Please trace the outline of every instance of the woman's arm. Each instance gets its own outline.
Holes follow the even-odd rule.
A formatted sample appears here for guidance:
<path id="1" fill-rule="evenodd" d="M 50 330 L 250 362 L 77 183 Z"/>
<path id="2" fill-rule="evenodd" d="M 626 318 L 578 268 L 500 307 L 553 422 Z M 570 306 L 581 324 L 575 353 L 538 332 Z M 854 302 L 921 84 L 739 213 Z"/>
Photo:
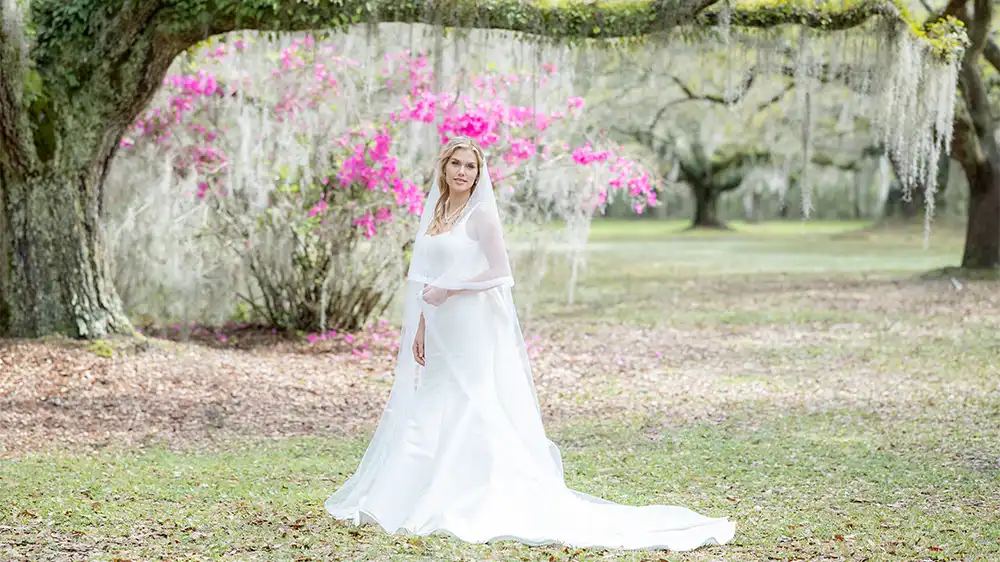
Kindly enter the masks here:
<path id="1" fill-rule="evenodd" d="M 424 301 L 436 307 L 449 298 L 456 295 L 485 292 L 512 280 L 511 271 L 504 243 L 501 225 L 495 209 L 491 207 L 478 207 L 468 221 L 469 236 L 477 242 L 487 261 L 487 268 L 480 273 L 462 282 L 467 285 L 486 285 L 481 288 L 447 289 L 426 285 L 423 293 Z"/>
<path id="2" fill-rule="evenodd" d="M 492 209 L 480 207 L 475 210 L 469 222 L 473 230 L 472 234 L 478 242 L 486 258 L 488 266 L 486 270 L 475 276 L 465 280 L 465 283 L 478 283 L 512 277 L 503 237 L 502 228 L 497 215 Z M 487 287 L 480 289 L 453 289 L 448 291 L 449 296 L 487 291 L 495 287 Z"/>
<path id="3" fill-rule="evenodd" d="M 489 290 L 489 288 L 482 289 L 447 289 L 447 296 L 450 297 L 457 295 L 477 293 Z"/>
<path id="4" fill-rule="evenodd" d="M 411 349 L 415 362 L 421 366 L 425 366 L 425 339 L 424 334 L 425 326 L 423 313 L 421 313 L 418 327 L 415 334 Z"/>

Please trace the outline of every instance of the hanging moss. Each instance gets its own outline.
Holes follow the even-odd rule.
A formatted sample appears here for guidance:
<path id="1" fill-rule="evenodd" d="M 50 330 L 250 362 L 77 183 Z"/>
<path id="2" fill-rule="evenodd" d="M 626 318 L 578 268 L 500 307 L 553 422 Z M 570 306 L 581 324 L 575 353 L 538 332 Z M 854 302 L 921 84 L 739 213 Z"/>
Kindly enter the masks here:
<path id="1" fill-rule="evenodd" d="M 689 34 L 717 27 L 774 27 L 784 25 L 802 25 L 826 32 L 856 27 L 873 18 L 901 24 L 898 30 L 925 44 L 942 60 L 949 61 L 961 56 L 966 42 L 963 24 L 950 17 L 924 27 L 916 22 L 901 0 L 850 0 L 817 4 L 812 0 L 746 0 L 721 4 L 697 14 L 702 3 L 694 0 L 438 0 L 432 3 L 402 0 L 177 0 L 158 12 L 139 2 L 128 8 L 109 0 L 33 0 L 30 27 L 33 37 L 32 59 L 45 71 L 47 81 L 72 93 L 91 78 L 99 79 L 117 40 L 131 31 L 155 27 L 159 36 L 176 38 L 180 42 L 193 43 L 214 35 L 242 28 L 272 32 L 311 30 L 338 31 L 355 24 L 400 22 L 434 24 L 442 27 L 510 30 L 543 41 L 566 44 L 598 39 L 616 46 L 629 46 L 680 28 Z"/>

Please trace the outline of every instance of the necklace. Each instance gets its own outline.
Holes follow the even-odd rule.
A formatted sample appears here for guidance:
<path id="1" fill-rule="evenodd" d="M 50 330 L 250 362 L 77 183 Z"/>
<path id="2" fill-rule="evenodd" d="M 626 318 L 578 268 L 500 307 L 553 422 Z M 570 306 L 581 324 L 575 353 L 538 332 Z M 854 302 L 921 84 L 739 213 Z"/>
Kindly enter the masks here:
<path id="1" fill-rule="evenodd" d="M 453 213 L 449 214 L 446 212 L 443 221 L 446 224 L 450 224 L 461 212 L 466 207 L 467 201 L 456 210 Z"/>
<path id="2" fill-rule="evenodd" d="M 432 226 L 430 230 L 434 231 L 434 236 L 450 230 L 451 224 L 460 214 L 462 210 L 466 207 L 468 200 L 466 200 L 460 207 L 450 214 L 446 209 L 436 226 Z"/>

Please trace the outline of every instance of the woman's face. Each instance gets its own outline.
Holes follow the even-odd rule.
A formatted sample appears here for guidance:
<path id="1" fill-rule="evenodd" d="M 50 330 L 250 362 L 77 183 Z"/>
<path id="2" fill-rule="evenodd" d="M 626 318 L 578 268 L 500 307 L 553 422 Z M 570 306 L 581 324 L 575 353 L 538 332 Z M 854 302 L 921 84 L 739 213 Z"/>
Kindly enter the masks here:
<path id="1" fill-rule="evenodd" d="M 467 191 L 473 187 L 479 171 L 478 161 L 475 154 L 471 149 L 465 148 L 458 148 L 453 153 L 445 165 L 445 176 L 447 184 L 452 191 L 457 192 L 463 192 Z"/>

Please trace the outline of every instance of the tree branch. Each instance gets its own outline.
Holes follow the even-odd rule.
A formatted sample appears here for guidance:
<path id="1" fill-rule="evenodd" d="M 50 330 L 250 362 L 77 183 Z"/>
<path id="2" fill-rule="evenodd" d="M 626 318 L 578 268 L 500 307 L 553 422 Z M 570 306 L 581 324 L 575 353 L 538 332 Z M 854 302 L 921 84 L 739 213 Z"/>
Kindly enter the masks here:
<path id="1" fill-rule="evenodd" d="M 954 17 L 960 19 L 965 10 L 968 0 L 948 0 L 948 2 L 943 10 L 932 17 L 923 24 L 925 29 L 934 24 L 948 17 Z M 926 0 L 920 0 L 929 13 L 935 14 L 936 12 L 929 4 Z"/>
<path id="2" fill-rule="evenodd" d="M 645 131 L 638 129 L 624 129 L 617 126 L 612 126 L 611 130 L 622 135 L 633 139 L 642 146 L 654 153 L 661 161 L 666 160 L 667 154 L 673 143 L 673 139 L 669 137 L 665 138 L 659 136 L 654 133 L 654 126 Z"/>
<path id="3" fill-rule="evenodd" d="M 674 139 L 659 137 L 655 132 L 659 121 L 669 108 L 679 103 L 690 101 L 705 101 L 722 105 L 727 105 L 738 102 L 743 98 L 752 86 L 757 76 L 755 68 L 748 71 L 742 84 L 740 92 L 735 98 L 728 100 L 721 96 L 709 94 L 697 94 L 678 77 L 674 75 L 669 76 L 687 97 L 668 102 L 659 109 L 651 123 L 645 130 L 637 129 L 625 129 L 615 126 L 610 127 L 613 131 L 631 138 L 658 156 L 661 160 L 665 160 Z M 736 160 L 731 159 L 720 162 L 711 163 L 712 174 L 723 172 L 728 168 L 734 166 L 743 167 L 745 159 L 764 157 L 769 159 L 769 153 L 751 151 L 736 155 Z M 794 84 L 789 84 L 783 90 L 757 106 L 756 112 L 760 112 L 778 101 L 789 91 L 794 88 Z M 682 162 L 682 173 L 689 175 Z"/>
<path id="4" fill-rule="evenodd" d="M 709 94 L 695 94 L 681 79 L 673 75 L 669 76 L 687 97 L 680 101 L 707 101 L 723 105 L 729 105 L 740 101 L 749 90 L 756 78 L 755 72 L 751 69 L 747 74 L 741 86 L 739 94 L 734 98 L 728 100 L 721 96 Z"/>
<path id="5" fill-rule="evenodd" d="M 652 20 L 651 32 L 669 30 L 690 22 L 696 17 L 712 6 L 716 4 L 721 0 L 654 0 L 650 3 L 655 15 L 653 22 Z"/>
<path id="6" fill-rule="evenodd" d="M 983 57 L 996 71 L 1000 72 L 1000 47 L 992 38 L 988 38 L 983 49 Z"/>
<path id="7" fill-rule="evenodd" d="M 649 132 L 652 133 L 655 129 L 659 121 L 663 116 L 668 108 L 672 105 L 668 103 L 659 109 L 652 122 L 649 128 Z"/>
<path id="8" fill-rule="evenodd" d="M 154 22 L 157 15 L 164 10 L 161 0 L 142 0 L 144 1 L 126 3 L 127 8 L 124 8 L 115 15 L 110 24 L 99 39 L 99 51 L 110 60 L 118 60 L 127 55 L 140 36 L 147 32 Z"/>
<path id="9" fill-rule="evenodd" d="M 830 72 L 830 67 L 829 63 L 824 63 L 817 68 L 816 79 L 823 84 L 827 84 L 835 82 L 847 87 L 860 94 L 870 94 L 875 93 L 872 84 L 880 83 L 865 78 L 874 76 L 879 70 L 875 67 L 860 68 L 847 65 L 839 65 L 834 68 L 834 72 Z M 795 79 L 798 75 L 798 70 L 794 65 L 786 64 L 779 69 L 780 75 Z M 865 86 L 872 90 L 864 90 Z"/>
<path id="10" fill-rule="evenodd" d="M 961 89 L 969 116 L 976 134 L 979 150 L 971 151 L 966 155 L 980 161 L 985 156 L 984 149 L 996 154 L 997 147 L 994 137 L 995 127 L 987 92 L 978 63 L 979 54 L 984 51 L 992 22 L 993 10 L 992 0 L 974 0 L 975 13 L 971 14 L 966 3 L 962 4 L 955 17 L 962 21 L 970 31 L 969 34 L 970 44 L 965 53 L 959 76 Z"/>
<path id="11" fill-rule="evenodd" d="M 687 97 L 679 100 L 673 100 L 660 109 L 654 122 L 659 119 L 660 115 L 670 106 L 689 101 L 706 101 L 723 105 L 729 105 L 740 102 L 749 90 L 756 78 L 756 67 L 747 73 L 747 77 L 742 84 L 740 93 L 736 96 L 728 100 L 721 96 L 707 94 L 697 95 L 676 76 L 671 76 L 671 78 L 680 89 L 684 92 Z M 794 84 L 789 84 L 780 91 L 767 100 L 757 105 L 756 112 L 762 111 L 781 100 L 783 96 L 794 88 Z"/>
<path id="12" fill-rule="evenodd" d="M 725 173 L 733 169 L 738 169 L 762 160 L 769 160 L 772 156 L 771 151 L 759 150 L 749 150 L 736 153 L 727 158 L 717 161 L 713 161 L 711 165 L 713 176 Z"/>
<path id="13" fill-rule="evenodd" d="M 170 24 L 171 31 L 195 41 L 217 34 L 244 29 L 268 31 L 297 31 L 342 28 L 350 24 L 379 22 L 421 23 L 450 27 L 502 29 L 560 40 L 601 39 L 646 36 L 664 32 L 682 25 L 715 26 L 721 23 L 720 11 L 707 11 L 720 0 L 565 0 L 558 2 L 543 0 L 344 0 L 336 2 L 325 0 L 288 0 L 281 2 L 261 2 L 257 0 L 192 0 L 175 9 Z M 730 24 L 737 27 L 763 28 L 793 24 L 828 30 L 840 30 L 858 26 L 875 17 L 904 21 L 896 5 L 889 0 L 864 0 L 846 9 L 816 8 L 810 1 L 767 7 L 738 7 L 730 11 Z"/>
<path id="14" fill-rule="evenodd" d="M 768 28 L 788 24 L 796 24 L 812 28 L 830 31 L 849 29 L 863 24 L 873 17 L 884 17 L 891 20 L 902 21 L 899 9 L 891 2 L 880 0 L 866 0 L 842 10 L 826 9 L 816 9 L 809 4 L 795 5 L 783 5 L 779 8 L 773 7 L 760 7 L 731 10 L 730 24 L 737 27 L 760 28 Z M 697 19 L 697 24 L 715 26 L 721 23 L 721 11 L 702 13 Z"/>
<path id="15" fill-rule="evenodd" d="M 967 28 L 969 29 L 968 36 L 970 43 L 965 53 L 966 60 L 973 62 L 982 53 L 987 41 L 992 23 L 993 11 L 993 4 L 992 0 L 974 0 L 974 13 L 970 21 L 966 9 L 962 15 Z"/>
<path id="16" fill-rule="evenodd" d="M 782 99 L 786 93 L 790 92 L 795 87 L 794 82 L 790 84 L 786 85 L 786 87 L 766 101 L 758 104 L 756 112 L 759 113 L 764 110 L 773 105 Z"/>

